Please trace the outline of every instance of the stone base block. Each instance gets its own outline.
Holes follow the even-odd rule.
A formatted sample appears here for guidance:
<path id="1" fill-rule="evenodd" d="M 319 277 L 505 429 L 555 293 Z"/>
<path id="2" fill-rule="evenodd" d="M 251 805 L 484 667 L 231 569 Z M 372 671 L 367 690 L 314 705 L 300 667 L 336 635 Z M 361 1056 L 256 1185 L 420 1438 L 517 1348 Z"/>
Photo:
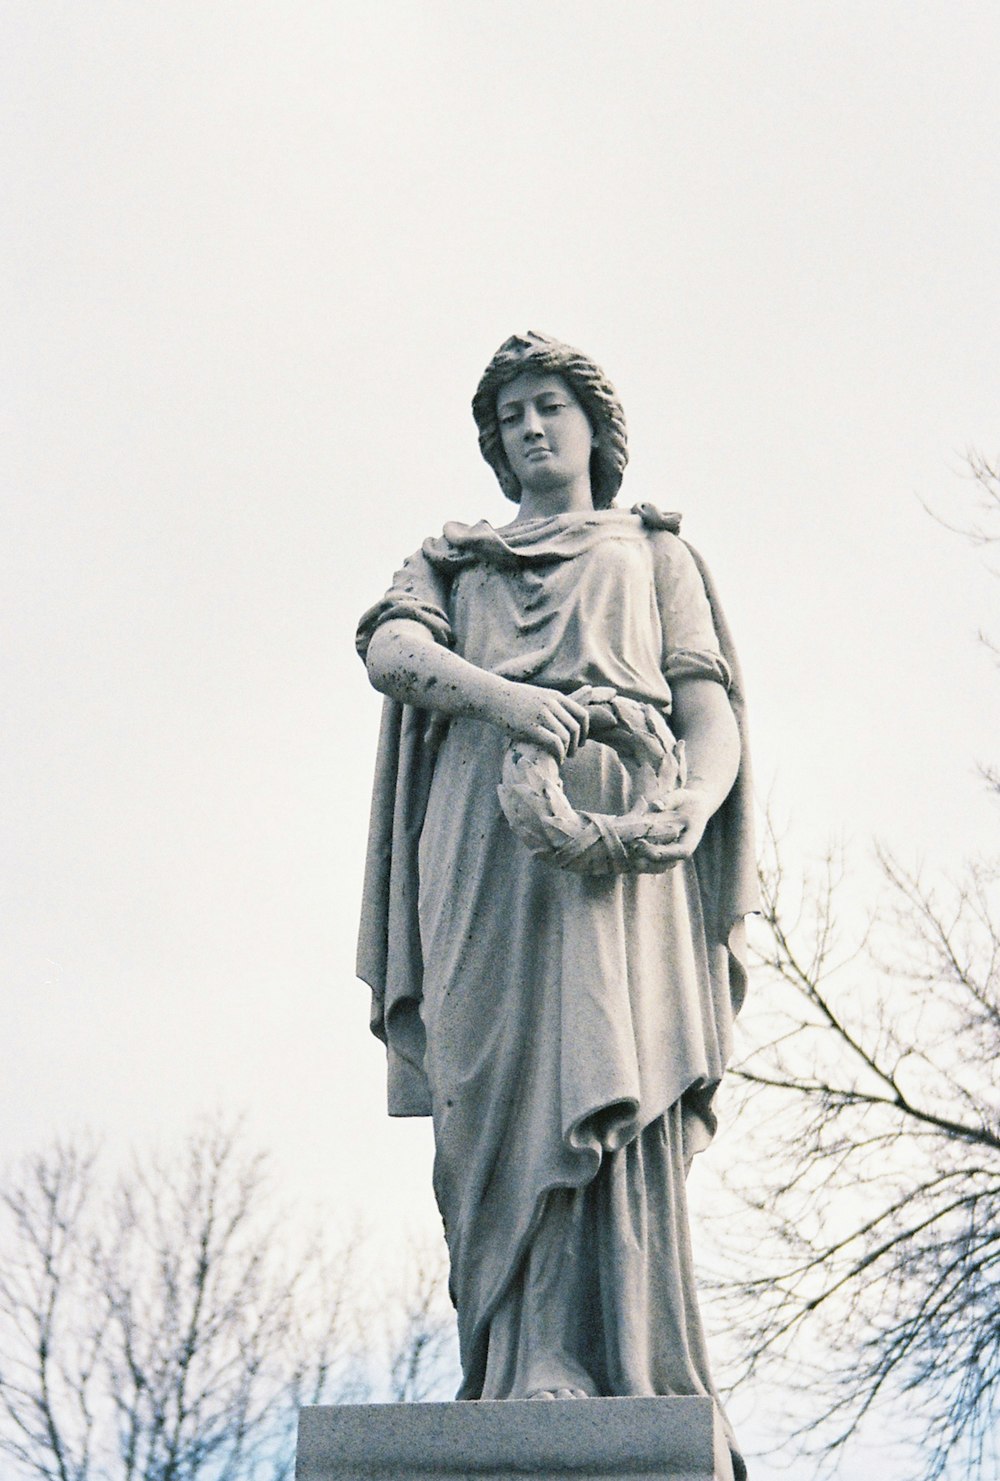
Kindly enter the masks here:
<path id="1" fill-rule="evenodd" d="M 300 1410 L 295 1481 L 508 1481 L 508 1477 L 534 1481 L 717 1481 L 733 1481 L 732 1464 L 716 1405 L 707 1397 L 603 1398 L 545 1402 L 476 1402 L 394 1405 L 317 1406 Z"/>

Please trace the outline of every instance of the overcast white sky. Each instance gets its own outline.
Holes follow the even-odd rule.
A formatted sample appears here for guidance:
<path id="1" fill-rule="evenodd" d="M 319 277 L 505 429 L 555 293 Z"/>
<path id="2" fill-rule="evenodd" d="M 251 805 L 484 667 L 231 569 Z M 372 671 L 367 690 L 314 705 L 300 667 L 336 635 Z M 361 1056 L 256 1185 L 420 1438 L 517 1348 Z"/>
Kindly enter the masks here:
<path id="1" fill-rule="evenodd" d="M 180 1133 L 200 1108 L 245 1109 L 295 1192 L 391 1229 L 433 1227 L 428 1126 L 384 1118 L 381 1049 L 368 1037 L 366 992 L 351 979 L 378 703 L 352 650 L 354 623 L 404 556 L 449 518 L 505 520 L 511 512 L 478 454 L 468 403 L 482 367 L 503 337 L 531 326 L 581 345 L 605 366 L 625 400 L 633 456 L 621 498 L 684 510 L 685 532 L 712 563 L 746 659 L 760 785 L 774 790 L 803 853 L 820 852 L 832 835 L 950 863 L 993 844 L 994 823 L 973 764 L 998 752 L 1000 688 L 974 633 L 995 618 L 997 589 L 972 551 L 929 519 L 919 500 L 959 517 L 970 494 L 959 475 L 964 448 L 999 451 L 1000 10 L 982 3 L 595 3 L 304 3 L 6 0 L 0 25 L 3 476 L 2 967 L 0 1108 L 8 1153 L 85 1124 L 116 1139 Z"/>

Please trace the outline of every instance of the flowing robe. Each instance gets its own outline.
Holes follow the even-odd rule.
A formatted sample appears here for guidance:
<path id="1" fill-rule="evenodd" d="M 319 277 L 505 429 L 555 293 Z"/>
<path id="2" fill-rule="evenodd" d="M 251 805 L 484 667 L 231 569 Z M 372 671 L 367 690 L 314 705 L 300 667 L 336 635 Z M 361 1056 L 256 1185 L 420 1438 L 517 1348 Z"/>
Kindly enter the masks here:
<path id="1" fill-rule="evenodd" d="M 535 859 L 511 832 L 496 798 L 505 738 L 495 727 L 470 719 L 443 720 L 388 701 L 379 749 L 358 972 L 373 987 L 373 1028 L 388 1044 L 391 1113 L 434 1116 L 435 1190 L 448 1239 L 464 1376 L 460 1397 L 520 1397 L 546 1382 L 537 1354 L 557 1351 L 560 1381 L 607 1394 L 712 1393 L 695 1294 L 684 1198 L 685 1167 L 714 1131 L 712 1098 L 722 1074 L 745 981 L 739 933 L 755 898 L 746 766 L 692 860 L 661 874 L 579 876 Z M 645 507 L 530 520 L 501 529 L 452 525 L 407 562 L 358 630 L 361 652 L 381 621 L 411 617 L 474 664 L 497 674 L 570 692 L 583 683 L 608 686 L 670 714 L 670 681 L 695 676 L 723 683 L 742 722 L 742 697 L 729 638 L 706 571 L 676 534 L 676 520 Z M 627 778 L 613 750 L 590 740 L 562 770 L 567 796 L 578 808 L 620 813 L 629 806 Z"/>

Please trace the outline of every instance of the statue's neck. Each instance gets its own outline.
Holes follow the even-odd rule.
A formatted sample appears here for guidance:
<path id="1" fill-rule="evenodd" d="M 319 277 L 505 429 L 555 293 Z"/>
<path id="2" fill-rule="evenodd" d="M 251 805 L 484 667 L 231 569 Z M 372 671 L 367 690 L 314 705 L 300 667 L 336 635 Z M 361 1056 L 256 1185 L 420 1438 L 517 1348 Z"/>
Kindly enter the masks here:
<path id="1" fill-rule="evenodd" d="M 584 513 L 593 512 L 594 507 L 589 475 L 570 483 L 550 488 L 524 489 L 515 522 L 569 513 Z"/>

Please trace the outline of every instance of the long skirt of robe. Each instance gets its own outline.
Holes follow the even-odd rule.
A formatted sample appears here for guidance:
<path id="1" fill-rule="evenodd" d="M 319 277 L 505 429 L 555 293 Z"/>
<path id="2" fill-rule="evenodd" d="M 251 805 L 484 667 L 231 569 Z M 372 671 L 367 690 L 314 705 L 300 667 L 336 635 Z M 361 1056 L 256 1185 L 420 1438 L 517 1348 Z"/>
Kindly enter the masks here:
<path id="1" fill-rule="evenodd" d="M 424 970 L 422 1007 L 435 1132 L 435 1188 L 449 1247 L 464 1379 L 459 1398 L 518 1398 L 549 1382 L 531 1367 L 539 1351 L 558 1353 L 558 1369 L 594 1395 L 714 1395 L 695 1294 L 684 1189 L 687 1154 L 706 1137 L 687 1110 L 683 1092 L 702 1084 L 718 1056 L 712 1002 L 728 972 L 725 949 L 706 942 L 695 870 L 684 864 L 662 875 L 585 876 L 536 861 L 511 831 L 496 801 L 504 739 L 492 726 L 453 721 L 439 753 L 420 840 L 419 921 Z M 606 747 L 590 743 L 562 770 L 568 797 L 578 807 L 618 814 L 628 806 L 627 781 L 616 755 Z M 734 1451 L 735 1475 L 746 1473 Z"/>

